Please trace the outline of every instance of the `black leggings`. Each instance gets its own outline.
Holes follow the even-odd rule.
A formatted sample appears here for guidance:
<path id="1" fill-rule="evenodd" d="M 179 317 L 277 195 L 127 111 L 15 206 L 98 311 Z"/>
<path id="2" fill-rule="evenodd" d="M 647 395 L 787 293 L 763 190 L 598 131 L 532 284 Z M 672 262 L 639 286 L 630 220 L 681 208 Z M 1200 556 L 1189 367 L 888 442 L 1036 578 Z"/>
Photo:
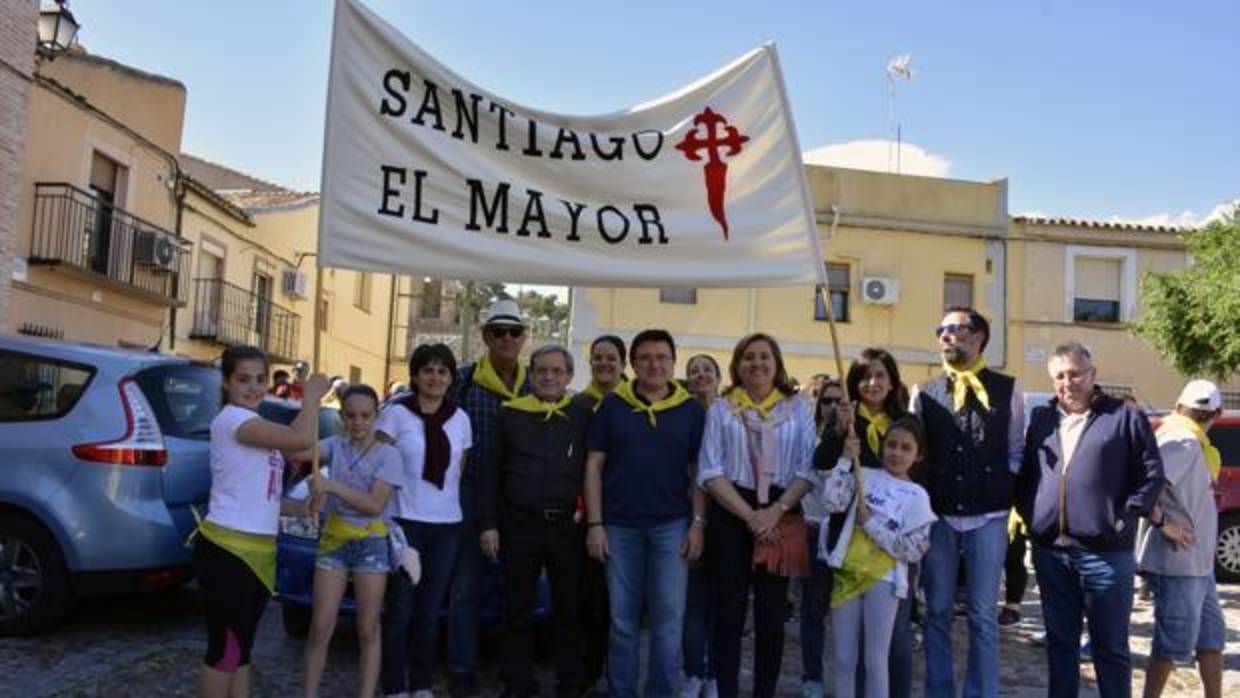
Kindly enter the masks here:
<path id="1" fill-rule="evenodd" d="M 1029 574 L 1025 564 L 1025 558 L 1027 546 L 1027 539 L 1022 528 L 1009 542 L 1005 562 L 1005 603 L 1010 606 L 1019 606 L 1022 602 L 1028 582 Z"/>
<path id="2" fill-rule="evenodd" d="M 232 674 L 240 667 L 248 665 L 258 624 L 270 595 L 268 589 L 246 563 L 234 554 L 205 538 L 200 534 L 197 539 L 194 555 L 194 566 L 204 601 L 208 641 L 204 664 L 218 671 Z"/>

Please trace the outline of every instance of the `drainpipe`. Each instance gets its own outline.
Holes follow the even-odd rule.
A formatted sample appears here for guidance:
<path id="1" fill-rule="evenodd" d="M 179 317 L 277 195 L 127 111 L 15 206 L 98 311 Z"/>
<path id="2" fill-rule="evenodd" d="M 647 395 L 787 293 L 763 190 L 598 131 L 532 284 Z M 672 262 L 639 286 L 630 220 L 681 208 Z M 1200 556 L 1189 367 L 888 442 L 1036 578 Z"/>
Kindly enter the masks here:
<path id="1" fill-rule="evenodd" d="M 182 238 L 182 225 L 187 191 L 183 181 L 179 166 L 174 165 L 174 185 L 176 206 L 175 217 L 175 233 L 178 240 Z M 169 351 L 174 351 L 176 342 L 177 308 L 175 304 L 169 308 Z M 178 284 L 187 282 L 189 280 L 178 278 Z"/>

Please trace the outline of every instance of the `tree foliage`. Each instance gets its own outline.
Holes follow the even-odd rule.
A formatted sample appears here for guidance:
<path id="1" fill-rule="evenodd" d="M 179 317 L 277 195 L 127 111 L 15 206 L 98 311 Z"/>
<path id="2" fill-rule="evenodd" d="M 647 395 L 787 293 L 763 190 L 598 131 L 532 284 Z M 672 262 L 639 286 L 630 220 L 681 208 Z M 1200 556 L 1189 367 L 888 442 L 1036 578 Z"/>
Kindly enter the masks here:
<path id="1" fill-rule="evenodd" d="M 1225 381 L 1240 368 L 1240 218 L 1234 213 L 1185 234 L 1184 239 L 1192 262 L 1184 269 L 1169 273 L 1147 271 L 1142 277 L 1141 294 L 1144 307 L 1143 315 L 1134 327 L 1136 333 L 1150 344 L 1184 376 L 1208 376 Z"/>

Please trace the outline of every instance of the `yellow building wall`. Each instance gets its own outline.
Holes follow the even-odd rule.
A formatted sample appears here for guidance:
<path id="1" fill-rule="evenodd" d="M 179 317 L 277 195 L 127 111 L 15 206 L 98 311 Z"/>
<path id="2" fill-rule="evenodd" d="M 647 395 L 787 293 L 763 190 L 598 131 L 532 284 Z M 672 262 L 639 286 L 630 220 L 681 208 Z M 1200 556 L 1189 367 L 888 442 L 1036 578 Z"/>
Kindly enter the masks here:
<path id="1" fill-rule="evenodd" d="M 96 150 L 128 168 L 124 195 L 115 206 L 173 233 L 176 228 L 176 199 L 169 184 L 174 178 L 173 163 L 164 155 L 72 98 L 37 80 L 30 93 L 30 111 L 14 252 L 17 257 L 26 258 L 31 254 L 36 182 L 64 182 L 89 192 L 92 155 Z M 63 331 L 65 339 L 115 345 L 156 346 L 166 339 L 168 308 L 117 288 L 47 267 L 29 266 L 24 280 L 14 280 L 13 306 L 5 329 L 13 331 L 28 323 Z M 40 65 L 39 71 L 89 99 L 91 106 L 112 108 L 108 115 L 133 128 L 128 119 L 138 119 L 138 131 L 170 154 L 178 151 L 184 112 L 184 87 L 138 79 L 111 68 L 67 57 Z"/>

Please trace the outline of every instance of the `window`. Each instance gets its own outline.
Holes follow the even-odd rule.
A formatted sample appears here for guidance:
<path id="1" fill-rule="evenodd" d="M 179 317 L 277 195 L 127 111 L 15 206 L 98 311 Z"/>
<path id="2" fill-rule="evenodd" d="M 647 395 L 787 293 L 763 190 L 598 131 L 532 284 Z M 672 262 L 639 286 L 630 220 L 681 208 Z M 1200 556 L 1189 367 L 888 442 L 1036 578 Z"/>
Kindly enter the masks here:
<path id="1" fill-rule="evenodd" d="M 1130 250 L 1092 246 L 1068 245 L 1066 249 L 1065 262 L 1065 319 L 1070 322 L 1118 323 L 1131 321 L 1136 302 L 1136 255 L 1134 250 Z"/>
<path id="2" fill-rule="evenodd" d="M 659 293 L 659 302 L 664 303 L 687 304 L 696 304 L 697 299 L 696 294 L 696 288 L 660 288 Z"/>
<path id="3" fill-rule="evenodd" d="M 951 307 L 973 307 L 973 277 L 969 275 L 947 273 L 944 277 L 943 298 L 943 306 L 945 310 Z"/>
<path id="4" fill-rule="evenodd" d="M 265 349 L 267 337 L 270 328 L 272 312 L 271 304 L 273 281 L 270 275 L 256 271 L 253 276 L 252 289 L 254 300 L 254 322 L 253 329 L 257 338 L 256 345 Z"/>
<path id="5" fill-rule="evenodd" d="M 331 321 L 330 309 L 331 307 L 331 299 L 325 296 L 320 299 L 318 310 L 319 315 L 320 331 L 330 331 Z"/>
<path id="6" fill-rule="evenodd" d="M 203 441 L 209 440 L 211 422 L 220 409 L 220 388 L 222 379 L 218 370 L 194 365 L 175 364 L 158 366 L 141 371 L 134 376 L 155 413 L 161 429 L 166 435 Z"/>
<path id="7" fill-rule="evenodd" d="M 1222 390 L 1221 392 L 1222 402 L 1223 409 L 1240 409 L 1240 391 L 1236 390 Z"/>
<path id="8" fill-rule="evenodd" d="M 849 322 L 849 312 L 850 272 L 849 265 L 845 263 L 826 263 L 827 279 L 832 312 L 837 322 Z M 827 310 L 821 295 L 816 288 L 814 295 L 815 311 L 815 320 L 824 321 L 828 319 Z"/>
<path id="9" fill-rule="evenodd" d="M 1222 457 L 1222 463 L 1226 466 L 1240 464 L 1240 425 L 1225 422 L 1216 424 L 1209 433 L 1209 437 L 1213 445 L 1219 450 Z M 1229 391 L 1234 393 L 1237 391 Z"/>
<path id="10" fill-rule="evenodd" d="M 362 372 L 360 367 L 349 365 L 348 379 L 349 385 L 357 385 L 362 383 Z"/>
<path id="11" fill-rule="evenodd" d="M 424 280 L 422 288 L 422 292 L 419 315 L 421 319 L 439 319 L 442 314 L 442 303 L 443 289 L 441 280 Z"/>
<path id="12" fill-rule="evenodd" d="M 9 352 L 0 352 L 0 422 L 16 422 L 58 418 L 68 413 L 80 399 L 94 374 L 94 369 L 86 366 L 59 362 L 47 358 Z"/>
<path id="13" fill-rule="evenodd" d="M 372 290 L 373 274 L 370 272 L 356 272 L 355 281 L 354 306 L 366 312 L 370 312 L 372 300 Z"/>

